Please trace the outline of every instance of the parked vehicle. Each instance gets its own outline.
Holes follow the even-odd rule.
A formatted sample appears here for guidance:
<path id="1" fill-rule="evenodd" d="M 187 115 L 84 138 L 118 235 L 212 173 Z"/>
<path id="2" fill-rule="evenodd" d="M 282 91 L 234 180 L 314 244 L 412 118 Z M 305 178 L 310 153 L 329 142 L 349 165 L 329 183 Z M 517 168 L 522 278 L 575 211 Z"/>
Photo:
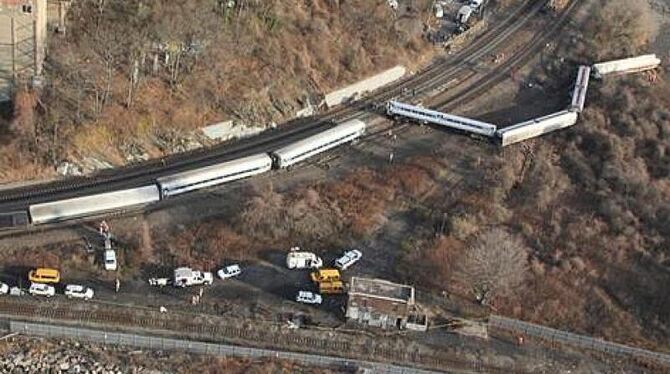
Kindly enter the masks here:
<path id="1" fill-rule="evenodd" d="M 213 276 L 211 272 L 205 272 L 194 270 L 190 268 L 186 267 L 181 267 L 174 270 L 174 285 L 178 287 L 194 286 L 199 285 L 211 285 L 213 282 Z"/>
<path id="2" fill-rule="evenodd" d="M 310 276 L 313 282 L 318 283 L 328 281 L 339 281 L 341 278 L 339 270 L 335 269 L 321 269 L 311 273 Z"/>
<path id="3" fill-rule="evenodd" d="M 88 300 L 92 299 L 94 295 L 94 292 L 92 288 L 74 284 L 71 284 L 66 286 L 64 294 L 69 298 L 74 298 Z"/>
<path id="4" fill-rule="evenodd" d="M 473 9 L 470 5 L 463 5 L 459 10 L 457 14 L 456 21 L 458 25 L 466 25 L 470 19 Z"/>
<path id="5" fill-rule="evenodd" d="M 55 295 L 55 288 L 52 286 L 47 284 L 39 283 L 32 283 L 29 289 L 29 293 L 34 296 L 40 296 L 51 297 Z"/>
<path id="6" fill-rule="evenodd" d="M 336 259 L 335 263 L 335 267 L 341 270 L 345 270 L 357 262 L 362 258 L 362 252 L 356 249 L 352 249 L 354 250 L 349 250 L 344 253 L 340 258 Z"/>
<path id="7" fill-rule="evenodd" d="M 318 294 L 312 292 L 306 291 L 299 291 L 297 296 L 296 297 L 296 301 L 301 303 L 308 304 L 321 304 L 322 302 L 322 296 Z"/>
<path id="8" fill-rule="evenodd" d="M 20 288 L 16 286 L 10 288 L 9 293 L 10 296 L 21 296 L 25 294 L 25 292 Z"/>
<path id="9" fill-rule="evenodd" d="M 9 286 L 6 284 L 2 282 L 0 282 L 0 295 L 4 295 L 9 293 Z"/>
<path id="10" fill-rule="evenodd" d="M 238 264 L 234 264 L 225 267 L 219 270 L 218 269 L 217 275 L 218 275 L 220 279 L 226 279 L 238 276 L 241 274 L 241 268 Z"/>
<path id="11" fill-rule="evenodd" d="M 313 253 L 304 251 L 300 251 L 298 247 L 294 247 L 287 255 L 287 267 L 290 269 L 299 269 L 316 268 L 320 268 L 323 264 L 322 259 Z"/>
<path id="12" fill-rule="evenodd" d="M 328 281 L 324 282 L 320 282 L 319 285 L 319 292 L 322 294 L 341 294 L 345 292 L 345 290 L 344 285 L 342 281 Z"/>
<path id="13" fill-rule="evenodd" d="M 60 273 L 58 270 L 50 268 L 38 268 L 30 271 L 28 277 L 31 282 L 36 283 L 56 283 L 60 282 Z"/>
<path id="14" fill-rule="evenodd" d="M 170 283 L 170 279 L 168 278 L 150 278 L 148 281 L 149 285 L 153 286 L 157 286 L 162 287 L 167 285 Z"/>
<path id="15" fill-rule="evenodd" d="M 108 249 L 104 251 L 104 266 L 105 270 L 110 271 L 115 271 L 118 269 L 118 265 L 117 258 L 115 250 L 112 249 Z"/>

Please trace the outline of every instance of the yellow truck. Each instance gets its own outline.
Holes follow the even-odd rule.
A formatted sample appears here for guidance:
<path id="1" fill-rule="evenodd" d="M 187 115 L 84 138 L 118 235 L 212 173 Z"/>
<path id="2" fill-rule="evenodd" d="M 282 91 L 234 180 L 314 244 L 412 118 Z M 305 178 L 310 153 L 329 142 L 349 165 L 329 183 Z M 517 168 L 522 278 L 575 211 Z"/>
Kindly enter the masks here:
<path id="1" fill-rule="evenodd" d="M 313 282 L 318 284 L 323 282 L 327 282 L 340 281 L 341 277 L 340 273 L 338 269 L 331 269 L 325 268 L 327 269 L 321 269 L 310 274 L 311 279 Z"/>
<path id="2" fill-rule="evenodd" d="M 343 282 L 338 280 L 339 281 L 324 281 L 319 283 L 319 292 L 322 294 L 341 294 L 345 292 L 345 290 Z"/>

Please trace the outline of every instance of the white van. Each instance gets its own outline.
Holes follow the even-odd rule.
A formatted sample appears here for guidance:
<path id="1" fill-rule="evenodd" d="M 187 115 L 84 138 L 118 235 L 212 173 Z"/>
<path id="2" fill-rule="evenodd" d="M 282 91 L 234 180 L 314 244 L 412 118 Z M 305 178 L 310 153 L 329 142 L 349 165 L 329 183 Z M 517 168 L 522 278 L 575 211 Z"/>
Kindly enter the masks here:
<path id="1" fill-rule="evenodd" d="M 107 249 L 104 253 L 104 266 L 105 270 L 110 271 L 115 271 L 119 268 L 118 267 L 117 259 L 115 251 L 112 249 Z"/>
<path id="2" fill-rule="evenodd" d="M 319 268 L 324 265 L 322 259 L 312 252 L 308 252 L 296 250 L 291 250 L 287 255 L 286 261 L 288 269 L 306 269 Z"/>

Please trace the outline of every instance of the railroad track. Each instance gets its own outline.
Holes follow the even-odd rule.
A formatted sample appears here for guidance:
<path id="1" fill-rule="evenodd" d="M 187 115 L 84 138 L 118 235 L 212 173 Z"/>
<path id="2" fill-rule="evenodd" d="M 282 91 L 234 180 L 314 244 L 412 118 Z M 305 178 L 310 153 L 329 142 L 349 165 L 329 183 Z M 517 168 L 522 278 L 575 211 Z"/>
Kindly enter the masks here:
<path id="1" fill-rule="evenodd" d="M 441 370 L 464 370 L 472 372 L 501 373 L 515 372 L 515 367 L 500 367 L 486 364 L 481 361 L 468 361 L 453 353 L 449 354 L 433 350 L 424 352 L 420 352 L 386 347 L 379 344 L 373 338 L 337 333 L 335 329 L 327 338 L 317 337 L 308 330 L 287 330 L 277 325 L 257 327 L 255 321 L 216 318 L 216 321 L 199 321 L 186 313 L 175 313 L 163 314 L 152 311 L 133 311 L 128 308 L 117 308 L 106 306 L 102 308 L 90 308 L 86 310 L 76 310 L 58 302 L 34 302 L 18 299 L 2 298 L 0 302 L 0 315 L 9 316 L 11 320 L 38 322 L 48 321 L 86 327 L 102 327 L 112 330 L 137 332 L 139 330 L 156 335 L 185 338 L 202 341 L 235 344 L 258 348 L 280 349 L 303 353 L 319 354 L 372 361 L 406 365 L 411 364 L 416 367 Z"/>
<path id="2" fill-rule="evenodd" d="M 8 211 L 24 209 L 30 204 L 82 195 L 135 187 L 150 183 L 157 177 L 181 171 L 276 148 L 325 129 L 330 120 L 340 121 L 353 118 L 368 118 L 374 114 L 370 112 L 370 106 L 394 98 L 403 99 L 424 93 L 448 83 L 468 69 L 473 62 L 495 49 L 532 18 L 548 0 L 529 0 L 512 12 L 510 16 L 487 31 L 472 43 L 451 57 L 437 60 L 421 72 L 404 80 L 351 105 L 335 109 L 316 118 L 294 120 L 293 123 L 277 130 L 271 130 L 255 137 L 228 144 L 224 144 L 205 150 L 199 150 L 149 161 L 108 171 L 102 171 L 93 176 L 66 179 L 40 185 L 3 191 L 0 197 L 0 211 Z"/>

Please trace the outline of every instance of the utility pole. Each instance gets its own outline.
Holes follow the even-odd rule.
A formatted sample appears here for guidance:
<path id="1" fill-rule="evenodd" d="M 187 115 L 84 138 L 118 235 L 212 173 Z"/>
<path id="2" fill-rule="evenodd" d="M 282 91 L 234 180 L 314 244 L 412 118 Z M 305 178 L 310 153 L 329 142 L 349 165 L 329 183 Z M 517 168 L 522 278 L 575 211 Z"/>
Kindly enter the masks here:
<path id="1" fill-rule="evenodd" d="M 11 30 L 10 29 L 11 36 L 10 34 L 11 48 L 12 71 L 12 78 L 14 83 L 16 79 L 16 31 L 15 26 L 16 28 L 14 16 L 10 18 L 11 26 L 10 24 Z"/>
<path id="2" fill-rule="evenodd" d="M 33 33 L 34 37 L 34 81 L 41 78 L 43 71 L 43 62 L 45 58 L 47 31 L 47 0 L 34 0 L 34 19 L 33 23 L 34 31 Z"/>

